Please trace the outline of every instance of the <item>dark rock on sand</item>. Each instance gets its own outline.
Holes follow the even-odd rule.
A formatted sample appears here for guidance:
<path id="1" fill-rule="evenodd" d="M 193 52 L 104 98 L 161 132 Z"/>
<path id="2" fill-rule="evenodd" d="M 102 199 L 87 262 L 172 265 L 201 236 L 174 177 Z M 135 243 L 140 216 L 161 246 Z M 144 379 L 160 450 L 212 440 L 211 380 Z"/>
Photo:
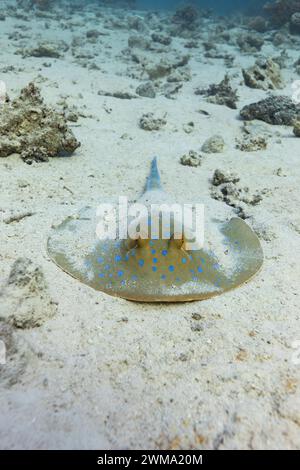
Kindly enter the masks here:
<path id="1" fill-rule="evenodd" d="M 153 83 L 148 81 L 148 82 L 143 83 L 137 87 L 136 92 L 139 96 L 144 97 L 150 98 L 154 99 L 156 96 L 156 92 Z"/>
<path id="2" fill-rule="evenodd" d="M 161 33 L 153 33 L 151 36 L 153 42 L 156 42 L 166 46 L 171 44 L 172 40 L 172 38 L 171 37 Z"/>
<path id="3" fill-rule="evenodd" d="M 300 108 L 292 100 L 292 99 L 286 96 L 271 96 L 258 102 L 245 106 L 240 112 L 241 117 L 246 120 L 253 120 L 255 119 L 263 121 L 269 124 L 278 125 L 286 125 L 291 126 L 300 116 Z"/>
<path id="4" fill-rule="evenodd" d="M 230 83 L 229 75 L 226 75 L 222 81 L 218 84 L 212 84 L 206 89 L 196 89 L 194 94 L 200 95 L 204 95 L 207 97 L 207 101 L 215 104 L 224 105 L 232 109 L 237 109 L 238 96 L 237 91 L 233 89 Z"/>

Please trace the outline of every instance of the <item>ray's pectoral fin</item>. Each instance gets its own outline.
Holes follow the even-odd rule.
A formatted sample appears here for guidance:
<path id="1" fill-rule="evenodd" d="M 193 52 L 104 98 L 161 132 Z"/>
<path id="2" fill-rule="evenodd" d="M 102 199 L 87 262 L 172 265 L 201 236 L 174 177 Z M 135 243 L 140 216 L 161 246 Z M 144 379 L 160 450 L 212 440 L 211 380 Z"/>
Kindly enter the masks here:
<path id="1" fill-rule="evenodd" d="M 234 288 L 249 280 L 251 278 L 261 269 L 264 257 L 260 242 L 257 236 L 249 226 L 240 218 L 233 218 L 223 226 L 221 231 L 225 237 L 225 242 L 230 252 L 234 254 L 236 263 L 235 264 L 235 268 L 227 280 L 229 288 Z"/>

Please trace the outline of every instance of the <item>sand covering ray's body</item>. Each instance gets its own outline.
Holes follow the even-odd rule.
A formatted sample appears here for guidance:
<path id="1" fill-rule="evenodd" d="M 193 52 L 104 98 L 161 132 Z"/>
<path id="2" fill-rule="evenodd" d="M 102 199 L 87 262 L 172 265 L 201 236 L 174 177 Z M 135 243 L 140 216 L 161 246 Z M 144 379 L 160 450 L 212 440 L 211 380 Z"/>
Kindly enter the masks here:
<path id="1" fill-rule="evenodd" d="M 221 236 L 216 250 L 204 248 L 194 251 L 186 251 L 184 240 L 165 239 L 129 240 L 99 240 L 96 235 L 97 218 L 95 209 L 86 206 L 79 214 L 68 218 L 54 230 L 48 241 L 48 251 L 54 262 L 69 274 L 97 290 L 131 300 L 154 302 L 174 302 L 206 299 L 232 289 L 247 281 L 259 271 L 263 262 L 263 252 L 257 236 L 242 219 L 234 218 L 217 226 L 218 232 Z M 146 190 L 138 202 L 147 205 L 173 201 L 162 188 L 155 158 L 152 163 L 151 172 L 147 180 Z"/>

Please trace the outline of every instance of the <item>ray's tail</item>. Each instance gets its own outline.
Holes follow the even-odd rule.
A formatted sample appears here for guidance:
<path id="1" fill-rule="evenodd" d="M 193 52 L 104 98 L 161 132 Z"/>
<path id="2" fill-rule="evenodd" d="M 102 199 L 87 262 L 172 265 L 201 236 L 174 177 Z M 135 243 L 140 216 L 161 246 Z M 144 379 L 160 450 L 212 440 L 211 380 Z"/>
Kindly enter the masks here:
<path id="1" fill-rule="evenodd" d="M 157 163 L 157 157 L 154 157 L 154 158 L 151 163 L 151 170 L 146 182 L 146 191 L 148 191 L 162 188 L 160 176 Z"/>

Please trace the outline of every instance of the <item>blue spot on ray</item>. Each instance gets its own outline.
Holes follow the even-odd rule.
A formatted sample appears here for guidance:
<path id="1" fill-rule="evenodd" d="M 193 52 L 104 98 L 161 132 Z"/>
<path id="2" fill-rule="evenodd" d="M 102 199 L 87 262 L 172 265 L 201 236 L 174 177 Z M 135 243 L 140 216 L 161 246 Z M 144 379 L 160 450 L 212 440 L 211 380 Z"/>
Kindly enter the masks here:
<path id="1" fill-rule="evenodd" d="M 139 266 L 143 267 L 144 265 L 144 260 L 142 259 L 140 259 L 138 263 L 139 265 Z"/>
<path id="2" fill-rule="evenodd" d="M 118 276 L 121 277 L 124 275 L 124 271 L 118 271 Z"/>
<path id="3" fill-rule="evenodd" d="M 118 256 L 115 256 L 115 260 L 116 262 L 120 262 L 122 259 L 120 255 L 116 255 Z"/>
<path id="4" fill-rule="evenodd" d="M 171 266 L 168 267 L 170 268 L 168 268 L 170 272 L 174 272 L 175 268 L 172 264 Z"/>
<path id="5" fill-rule="evenodd" d="M 163 256 L 167 256 L 168 252 L 167 250 L 163 250 L 162 253 Z"/>

